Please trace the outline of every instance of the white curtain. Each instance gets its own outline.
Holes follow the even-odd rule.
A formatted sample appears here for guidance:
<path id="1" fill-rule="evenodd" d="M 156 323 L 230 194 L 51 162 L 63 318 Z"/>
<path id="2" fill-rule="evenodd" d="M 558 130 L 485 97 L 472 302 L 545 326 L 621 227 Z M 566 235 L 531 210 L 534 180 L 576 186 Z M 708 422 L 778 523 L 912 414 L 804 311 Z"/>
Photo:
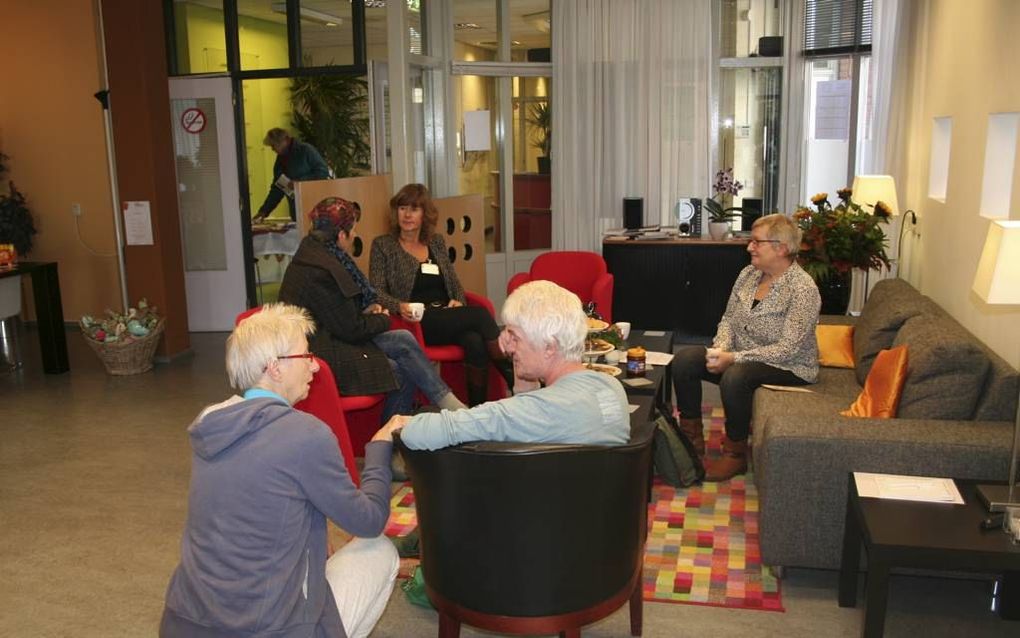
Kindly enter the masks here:
<path id="1" fill-rule="evenodd" d="M 709 85 L 713 61 L 712 48 L 711 3 L 700 0 L 556 0 L 553 4 L 553 110 L 552 173 L 553 242 L 556 249 L 599 250 L 603 229 L 622 226 L 622 198 L 643 196 L 645 224 L 669 223 L 678 197 L 703 195 L 709 188 L 710 134 Z"/>

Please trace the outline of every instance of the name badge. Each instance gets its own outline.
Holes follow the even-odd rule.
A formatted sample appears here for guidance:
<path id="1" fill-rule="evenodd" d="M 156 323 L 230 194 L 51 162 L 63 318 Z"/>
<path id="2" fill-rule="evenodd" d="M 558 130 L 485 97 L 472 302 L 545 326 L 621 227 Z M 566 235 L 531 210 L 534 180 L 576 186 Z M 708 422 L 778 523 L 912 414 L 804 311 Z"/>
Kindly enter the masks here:
<path id="1" fill-rule="evenodd" d="M 437 264 L 429 263 L 421 263 L 421 270 L 422 274 L 429 275 L 439 275 L 440 271 Z"/>

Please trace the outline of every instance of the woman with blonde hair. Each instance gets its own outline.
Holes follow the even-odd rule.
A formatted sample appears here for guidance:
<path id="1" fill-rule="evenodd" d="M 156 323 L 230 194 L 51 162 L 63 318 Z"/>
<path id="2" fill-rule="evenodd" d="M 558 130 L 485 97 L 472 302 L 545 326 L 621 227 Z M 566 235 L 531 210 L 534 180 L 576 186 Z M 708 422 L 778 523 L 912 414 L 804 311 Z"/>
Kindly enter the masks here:
<path id="1" fill-rule="evenodd" d="M 772 214 L 755 220 L 747 250 L 751 256 L 751 264 L 743 269 L 737 278 L 711 348 L 688 346 L 678 350 L 672 363 L 672 375 L 681 427 L 703 456 L 705 452 L 704 432 L 701 415 L 702 379 L 718 384 L 726 417 L 722 458 L 706 461 L 706 481 L 721 481 L 746 472 L 753 392 L 763 384 L 802 385 L 816 382 L 818 371 L 818 355 L 815 331 L 820 309 L 820 296 L 814 281 L 796 262 L 802 232 L 793 221 L 781 214 Z"/>
<path id="2" fill-rule="evenodd" d="M 390 233 L 378 237 L 373 241 L 370 260 L 370 279 L 384 308 L 409 320 L 415 320 L 410 303 L 423 303 L 426 309 L 420 321 L 425 342 L 431 345 L 459 344 L 465 351 L 465 373 L 469 405 L 476 405 L 487 400 L 488 363 L 494 363 L 511 389 L 514 384 L 513 372 L 509 361 L 498 345 L 499 330 L 493 318 L 484 307 L 466 306 L 464 290 L 450 261 L 443 237 L 435 231 L 438 213 L 427 188 L 420 184 L 407 184 L 390 201 Z"/>

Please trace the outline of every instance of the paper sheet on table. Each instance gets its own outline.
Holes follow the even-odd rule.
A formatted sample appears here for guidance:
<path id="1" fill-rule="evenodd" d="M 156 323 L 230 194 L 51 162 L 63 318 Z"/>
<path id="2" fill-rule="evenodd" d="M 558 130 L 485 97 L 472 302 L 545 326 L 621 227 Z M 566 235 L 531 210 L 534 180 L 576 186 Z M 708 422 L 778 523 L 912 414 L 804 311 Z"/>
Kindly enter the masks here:
<path id="1" fill-rule="evenodd" d="M 653 385 L 653 382 L 645 378 L 639 377 L 623 379 L 621 382 L 635 388 L 649 386 Z"/>
<path id="2" fill-rule="evenodd" d="M 665 331 L 657 330 L 645 330 L 643 335 L 650 337 L 658 337 L 665 336 Z"/>
<path id="3" fill-rule="evenodd" d="M 797 386 L 786 386 L 770 384 L 762 384 L 760 387 L 776 391 L 791 392 L 812 393 L 813 391 L 805 387 Z"/>
<path id="4" fill-rule="evenodd" d="M 963 504 L 964 502 L 953 480 L 945 478 L 908 476 L 853 472 L 859 496 L 864 497 L 939 503 Z"/>
<path id="5" fill-rule="evenodd" d="M 669 365 L 675 355 L 672 354 L 660 352 L 648 351 L 646 353 L 646 365 Z"/>

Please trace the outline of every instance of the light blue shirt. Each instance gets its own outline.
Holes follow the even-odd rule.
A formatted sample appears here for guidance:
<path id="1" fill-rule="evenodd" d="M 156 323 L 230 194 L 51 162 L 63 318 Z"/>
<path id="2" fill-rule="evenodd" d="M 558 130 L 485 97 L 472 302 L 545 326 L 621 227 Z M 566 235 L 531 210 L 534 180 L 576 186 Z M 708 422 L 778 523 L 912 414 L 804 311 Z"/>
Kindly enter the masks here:
<path id="1" fill-rule="evenodd" d="M 251 388 L 246 390 L 243 396 L 244 400 L 259 398 L 268 398 L 275 399 L 287 405 L 291 403 L 281 396 L 271 391 L 260 388 Z"/>
<path id="2" fill-rule="evenodd" d="M 400 432 L 401 440 L 411 449 L 437 449 L 473 441 L 499 441 L 615 445 L 625 444 L 630 439 L 630 423 L 628 403 L 623 387 L 617 379 L 603 373 L 584 370 L 566 375 L 547 387 L 463 410 L 419 414 L 413 417 Z"/>

